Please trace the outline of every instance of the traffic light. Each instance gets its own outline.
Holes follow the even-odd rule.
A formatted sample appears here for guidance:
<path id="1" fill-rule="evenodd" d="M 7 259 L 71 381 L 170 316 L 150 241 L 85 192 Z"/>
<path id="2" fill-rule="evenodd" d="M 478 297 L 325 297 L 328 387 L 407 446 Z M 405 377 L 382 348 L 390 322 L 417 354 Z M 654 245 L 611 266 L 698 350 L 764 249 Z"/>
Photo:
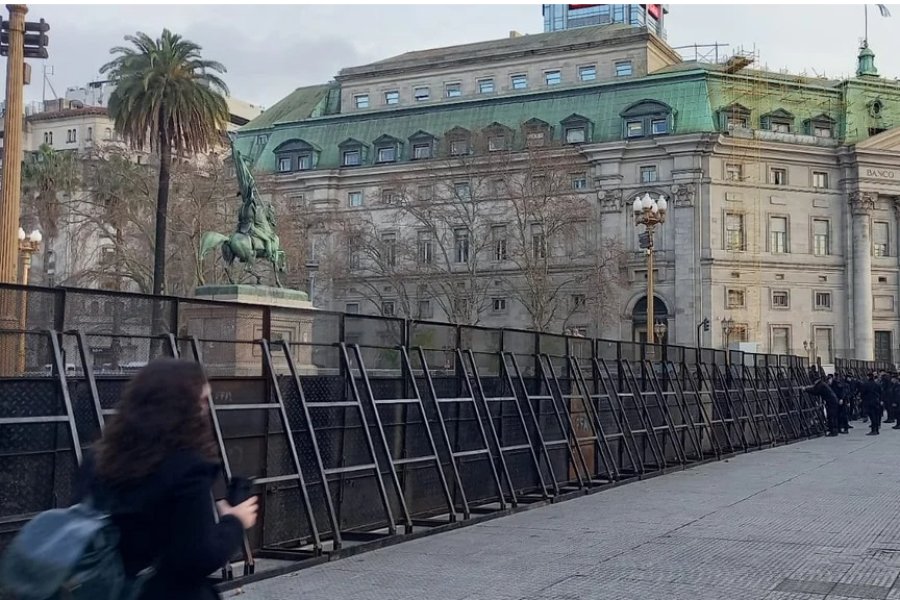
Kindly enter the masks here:
<path id="1" fill-rule="evenodd" d="M 50 40 L 46 34 L 49 30 L 50 26 L 43 18 L 38 22 L 25 22 L 25 32 L 23 37 L 24 55 L 25 58 L 35 58 L 46 59 L 49 55 L 47 49 Z M 0 22 L 0 55 L 7 56 L 9 52 L 9 29 L 10 23 L 7 19 Z"/>
<path id="2" fill-rule="evenodd" d="M 24 49 L 24 54 L 25 58 L 34 58 L 47 59 L 49 55 L 47 49 L 50 40 L 46 34 L 49 30 L 49 25 L 43 18 L 38 22 L 25 22 Z"/>
<path id="3" fill-rule="evenodd" d="M 704 318 L 702 322 L 704 332 L 705 331 L 709 331 L 710 329 L 710 322 L 708 318 Z"/>

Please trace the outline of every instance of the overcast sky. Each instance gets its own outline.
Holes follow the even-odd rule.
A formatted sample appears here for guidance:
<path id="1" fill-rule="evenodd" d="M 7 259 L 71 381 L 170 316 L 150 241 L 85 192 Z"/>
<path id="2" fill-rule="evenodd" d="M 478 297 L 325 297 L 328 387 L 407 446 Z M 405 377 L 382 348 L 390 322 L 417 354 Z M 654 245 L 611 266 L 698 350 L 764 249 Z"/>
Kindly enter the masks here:
<path id="1" fill-rule="evenodd" d="M 41 99 L 41 62 L 53 66 L 52 85 L 61 97 L 67 87 L 79 86 L 97 78 L 99 67 L 108 60 L 110 47 L 121 44 L 124 35 L 140 30 L 155 36 L 166 27 L 202 45 L 204 57 L 222 62 L 229 69 L 225 78 L 234 97 L 269 107 L 296 87 L 328 81 L 342 67 L 363 64 L 407 51 L 506 37 L 511 29 L 526 33 L 542 32 L 541 5 L 399 5 L 369 6 L 336 5 L 262 6 L 245 5 L 125 6 L 30 5 L 28 20 L 46 19 L 50 24 L 50 60 L 33 62 L 33 84 L 26 89 L 26 101 Z M 863 28 L 863 5 L 671 5 L 667 21 L 668 41 L 673 46 L 718 42 L 758 49 L 763 62 L 773 69 L 789 68 L 792 72 L 836 76 L 852 73 Z M 900 6 L 890 6 L 893 18 L 882 18 L 873 4 L 869 10 L 869 38 L 880 74 L 893 79 L 900 75 Z"/>

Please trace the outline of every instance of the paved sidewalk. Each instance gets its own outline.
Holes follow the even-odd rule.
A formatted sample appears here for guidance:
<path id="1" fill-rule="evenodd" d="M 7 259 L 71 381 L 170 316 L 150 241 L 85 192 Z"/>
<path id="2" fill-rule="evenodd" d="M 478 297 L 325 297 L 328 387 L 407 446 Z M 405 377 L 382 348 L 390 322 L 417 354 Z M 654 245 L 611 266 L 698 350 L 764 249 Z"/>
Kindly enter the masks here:
<path id="1" fill-rule="evenodd" d="M 239 600 L 657 600 L 795 600 L 900 599 L 900 432 L 885 428 L 879 437 L 866 437 L 864 424 L 857 423 L 850 435 L 815 440 L 750 454 L 649 480 L 342 560 L 248 586 Z"/>

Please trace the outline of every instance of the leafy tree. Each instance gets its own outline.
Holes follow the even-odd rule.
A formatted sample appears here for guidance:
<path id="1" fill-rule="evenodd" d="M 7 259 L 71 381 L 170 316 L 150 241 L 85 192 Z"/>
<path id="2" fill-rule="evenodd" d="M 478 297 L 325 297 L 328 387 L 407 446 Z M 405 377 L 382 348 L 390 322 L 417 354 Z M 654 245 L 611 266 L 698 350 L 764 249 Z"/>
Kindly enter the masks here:
<path id="1" fill-rule="evenodd" d="M 202 59 L 200 46 L 165 29 L 156 41 L 143 32 L 124 38 L 132 47 L 114 47 L 110 52 L 117 57 L 101 68 L 101 73 L 107 74 L 117 86 L 110 98 L 108 109 L 116 130 L 133 148 L 141 150 L 148 146 L 159 154 L 159 163 L 154 246 L 153 294 L 161 294 L 165 292 L 168 207 L 173 156 L 204 152 L 220 140 L 228 119 L 228 110 L 224 95 L 228 93 L 226 83 L 218 76 L 227 70 L 221 63 Z"/>

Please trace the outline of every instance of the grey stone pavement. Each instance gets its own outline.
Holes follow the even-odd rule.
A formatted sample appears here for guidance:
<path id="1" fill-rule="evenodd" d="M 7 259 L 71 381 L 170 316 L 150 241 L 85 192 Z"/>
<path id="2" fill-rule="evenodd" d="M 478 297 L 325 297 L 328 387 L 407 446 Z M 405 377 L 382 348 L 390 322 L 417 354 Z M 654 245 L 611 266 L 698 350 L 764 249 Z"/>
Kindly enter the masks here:
<path id="1" fill-rule="evenodd" d="M 242 600 L 577 600 L 581 599 L 652 600 L 797 600 L 900 599 L 900 432 L 885 427 L 879 437 L 866 437 L 864 424 L 856 423 L 850 435 L 824 438 L 748 454 L 483 523 L 314 567 L 224 594 Z"/>

